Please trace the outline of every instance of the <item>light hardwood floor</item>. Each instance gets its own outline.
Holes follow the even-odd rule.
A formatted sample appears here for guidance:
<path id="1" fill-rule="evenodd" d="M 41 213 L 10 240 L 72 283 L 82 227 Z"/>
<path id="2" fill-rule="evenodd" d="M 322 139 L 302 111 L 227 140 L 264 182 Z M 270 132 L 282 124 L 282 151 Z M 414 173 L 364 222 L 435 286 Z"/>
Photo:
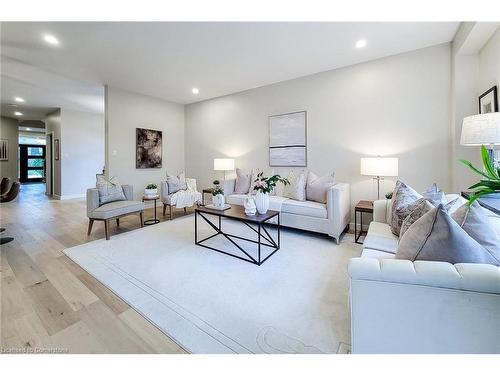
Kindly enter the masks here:
<path id="1" fill-rule="evenodd" d="M 91 237 L 86 234 L 88 222 L 84 199 L 61 201 L 48 199 L 44 193 L 44 185 L 22 185 L 20 196 L 16 201 L 1 205 L 1 226 L 7 229 L 1 235 L 15 237 L 14 241 L 1 246 L 1 310 L 0 346 L 3 353 L 20 350 L 37 351 L 52 348 L 59 352 L 80 353 L 186 353 L 179 346 L 150 323 L 116 295 L 62 253 L 65 248 L 91 241 L 104 238 L 104 225 L 100 222 L 95 223 Z M 120 219 L 120 229 L 111 224 L 111 235 L 139 228 L 139 217 L 135 215 Z M 152 208 L 145 211 L 145 219 L 153 216 Z M 161 208 L 157 207 L 157 214 L 162 222 Z M 183 210 L 175 211 L 175 216 L 184 215 Z"/>

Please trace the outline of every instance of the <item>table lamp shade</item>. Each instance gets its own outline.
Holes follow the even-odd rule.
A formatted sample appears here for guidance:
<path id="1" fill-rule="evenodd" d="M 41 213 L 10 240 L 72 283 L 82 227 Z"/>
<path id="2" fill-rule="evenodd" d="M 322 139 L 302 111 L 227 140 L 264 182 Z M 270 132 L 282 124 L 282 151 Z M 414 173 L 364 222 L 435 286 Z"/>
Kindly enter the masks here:
<path id="1" fill-rule="evenodd" d="M 215 158 L 214 161 L 214 170 L 219 171 L 229 171 L 234 170 L 234 159 L 224 158 Z"/>
<path id="2" fill-rule="evenodd" d="M 398 176 L 398 158 L 384 157 L 366 157 L 361 159 L 361 175 L 372 176 L 386 176 L 384 177 Z"/>
<path id="3" fill-rule="evenodd" d="M 500 144 L 500 112 L 489 113 L 476 115 L 465 117 L 463 121 L 460 144 L 469 146 L 490 145 L 496 145 Z"/>

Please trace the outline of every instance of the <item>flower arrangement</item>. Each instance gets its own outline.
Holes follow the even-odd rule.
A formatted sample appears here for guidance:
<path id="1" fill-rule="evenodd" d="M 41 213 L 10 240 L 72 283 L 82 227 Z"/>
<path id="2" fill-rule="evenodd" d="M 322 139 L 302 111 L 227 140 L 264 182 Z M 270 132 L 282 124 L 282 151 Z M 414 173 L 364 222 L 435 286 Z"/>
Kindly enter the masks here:
<path id="1" fill-rule="evenodd" d="M 150 185 L 149 183 L 146 187 L 146 189 L 156 189 L 158 188 L 156 184 L 152 183 Z"/>
<path id="2" fill-rule="evenodd" d="M 493 160 L 485 146 L 481 145 L 481 152 L 484 169 L 484 172 L 473 166 L 471 162 L 466 160 L 460 160 L 463 164 L 467 166 L 476 173 L 482 177 L 479 182 L 469 187 L 469 189 L 473 189 L 473 193 L 468 200 L 471 205 L 474 201 L 483 196 L 493 194 L 500 194 L 500 168 L 495 167 Z"/>
<path id="3" fill-rule="evenodd" d="M 220 185 L 220 181 L 218 180 L 214 180 L 213 183 L 212 196 L 216 196 L 220 194 L 222 195 L 224 194 L 224 190 L 223 189 Z"/>
<path id="4" fill-rule="evenodd" d="M 261 171 L 257 176 L 256 180 L 253 182 L 255 183 L 253 189 L 255 191 L 263 193 L 271 193 L 276 186 L 279 181 L 285 185 L 290 184 L 289 180 L 278 175 L 274 175 L 269 177 L 264 177 Z"/>

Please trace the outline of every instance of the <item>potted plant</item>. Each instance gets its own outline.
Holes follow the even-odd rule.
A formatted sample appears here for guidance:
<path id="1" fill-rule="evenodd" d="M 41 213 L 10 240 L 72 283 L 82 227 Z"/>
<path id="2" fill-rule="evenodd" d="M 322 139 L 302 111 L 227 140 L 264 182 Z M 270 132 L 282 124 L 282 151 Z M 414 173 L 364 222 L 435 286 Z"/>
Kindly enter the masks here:
<path id="1" fill-rule="evenodd" d="M 223 188 L 220 186 L 220 182 L 218 180 L 214 180 L 213 183 L 212 193 L 214 206 L 218 208 L 222 208 L 223 207 L 225 203 L 224 192 Z"/>
<path id="2" fill-rule="evenodd" d="M 268 177 L 264 177 L 261 171 L 257 176 L 253 189 L 257 193 L 255 197 L 255 203 L 257 210 L 259 214 L 265 214 L 269 208 L 269 193 L 272 192 L 278 182 L 280 182 L 286 185 L 290 182 L 285 178 L 283 178 L 279 175 L 275 175 Z"/>
<path id="3" fill-rule="evenodd" d="M 500 198 L 500 168 L 494 165 L 492 158 L 484 145 L 481 145 L 481 154 L 484 168 L 484 172 L 473 166 L 471 162 L 466 160 L 461 160 L 461 162 L 482 177 L 479 182 L 469 187 L 473 192 L 469 199 L 469 205 L 479 198 L 488 195 L 496 198 Z"/>
<path id="4" fill-rule="evenodd" d="M 149 197 L 158 195 L 158 188 L 156 184 L 152 183 L 150 184 L 148 184 L 145 189 L 145 195 Z"/>

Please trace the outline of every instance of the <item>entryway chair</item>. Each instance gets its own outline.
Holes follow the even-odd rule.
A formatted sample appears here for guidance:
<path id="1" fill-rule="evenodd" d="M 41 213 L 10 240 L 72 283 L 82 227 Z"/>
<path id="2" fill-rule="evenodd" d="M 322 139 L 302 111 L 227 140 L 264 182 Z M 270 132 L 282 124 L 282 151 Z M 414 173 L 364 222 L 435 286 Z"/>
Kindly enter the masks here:
<path id="1" fill-rule="evenodd" d="M 2 203 L 6 203 L 14 200 L 18 196 L 20 189 L 20 183 L 16 181 L 14 182 L 13 182 L 9 190 L 6 194 L 0 196 L 0 202 Z M 14 240 L 14 238 L 12 237 L 1 237 L 0 240 L 0 245 L 2 245 L 10 242 Z M 5 228 L 0 228 L 0 232 L 6 231 L 5 230 Z M 5 178 L 1 181 L 2 186 L 3 190 L 3 186 Z M 11 180 L 7 178 L 7 184 Z"/>

